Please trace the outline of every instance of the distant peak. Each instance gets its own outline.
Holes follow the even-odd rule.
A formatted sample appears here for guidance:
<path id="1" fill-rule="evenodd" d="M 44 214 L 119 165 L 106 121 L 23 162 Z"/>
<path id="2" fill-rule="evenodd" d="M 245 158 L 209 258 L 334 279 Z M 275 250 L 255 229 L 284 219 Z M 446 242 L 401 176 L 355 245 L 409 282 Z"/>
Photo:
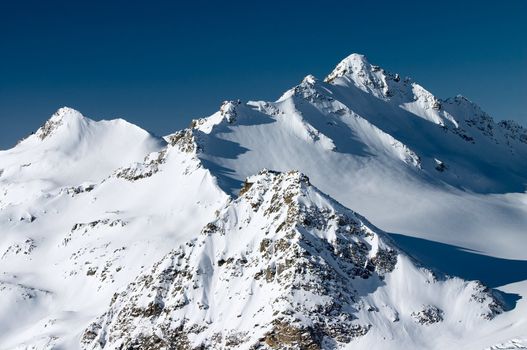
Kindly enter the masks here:
<path id="1" fill-rule="evenodd" d="M 379 66 L 370 64 L 364 55 L 355 53 L 343 59 L 325 79 L 324 82 L 332 84 L 342 84 L 347 85 L 350 81 L 357 87 L 366 92 L 371 93 L 377 97 L 382 99 L 386 99 L 392 96 L 389 85 L 404 85 L 410 83 L 409 79 L 401 80 L 398 74 L 392 74 L 386 71 Z"/>
<path id="2" fill-rule="evenodd" d="M 365 55 L 353 53 L 342 60 L 329 75 L 325 79 L 326 82 L 330 82 L 339 77 L 346 75 L 351 75 L 356 74 L 362 71 L 370 71 L 372 67 L 368 61 Z"/>
<path id="3" fill-rule="evenodd" d="M 316 83 L 317 82 L 317 78 L 314 76 L 310 74 L 311 75 L 307 75 L 302 81 L 302 83 L 312 85 Z"/>
<path id="4" fill-rule="evenodd" d="M 352 53 L 341 61 L 342 62 L 352 62 L 356 63 L 367 64 L 369 63 L 366 56 L 362 54 L 358 53 Z"/>
<path id="5" fill-rule="evenodd" d="M 51 120 L 55 121 L 67 119 L 83 119 L 84 117 L 80 112 L 72 108 L 68 107 L 65 106 L 60 108 L 54 113 L 50 119 Z"/>
<path id="6" fill-rule="evenodd" d="M 402 78 L 399 74 L 390 72 L 377 65 L 371 64 L 364 55 L 355 53 L 350 55 L 341 61 L 329 75 L 325 78 L 325 82 L 333 85 L 354 86 L 365 92 L 385 101 L 393 99 L 397 103 L 410 103 L 413 101 L 418 100 L 424 95 L 432 101 L 431 108 L 438 109 L 435 97 L 425 89 L 417 84 L 409 77 Z"/>
<path id="7" fill-rule="evenodd" d="M 456 101 L 460 101 L 464 102 L 473 103 L 471 100 L 464 96 L 460 94 L 459 94 L 454 97 L 449 98 L 446 100 Z"/>
<path id="8" fill-rule="evenodd" d="M 447 98 L 447 99 L 443 101 L 445 102 L 452 105 L 462 106 L 466 108 L 468 108 L 475 111 L 479 113 L 484 113 L 480 106 L 466 97 L 462 95 L 459 94 L 454 97 Z"/>
<path id="9" fill-rule="evenodd" d="M 46 139 L 56 131 L 60 127 L 64 124 L 78 123 L 86 119 L 79 111 L 69 107 L 60 108 L 52 115 L 50 119 L 46 121 L 44 125 L 37 130 L 36 135 L 42 140 Z"/>

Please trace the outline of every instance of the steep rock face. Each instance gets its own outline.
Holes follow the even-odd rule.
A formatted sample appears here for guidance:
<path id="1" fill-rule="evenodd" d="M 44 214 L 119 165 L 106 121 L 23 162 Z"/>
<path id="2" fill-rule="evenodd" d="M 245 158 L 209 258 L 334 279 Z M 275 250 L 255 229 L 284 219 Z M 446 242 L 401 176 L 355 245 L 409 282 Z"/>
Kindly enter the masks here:
<path id="1" fill-rule="evenodd" d="M 445 323 L 446 333 L 463 311 L 465 322 L 471 325 L 484 322 L 502 311 L 500 304 L 481 284 L 453 278 L 438 277 L 415 263 L 395 247 L 387 237 L 363 218 L 324 195 L 311 185 L 308 178 L 299 172 L 282 173 L 263 171 L 258 175 L 248 178 L 239 196 L 217 212 L 218 218 L 205 226 L 198 237 L 175 249 L 154 265 L 151 271 L 140 276 L 123 291 L 114 295 L 109 309 L 85 330 L 81 339 L 82 347 L 88 349 L 112 348 L 187 349 L 201 348 L 214 349 L 300 349 L 345 348 L 375 329 L 382 332 L 389 323 L 394 327 L 425 328 L 429 325 Z M 456 310 L 456 305 L 464 305 L 464 311 Z M 408 287 L 414 290 L 406 295 Z M 419 339 L 419 329 L 414 335 Z M 459 328 L 468 326 L 460 323 Z"/>

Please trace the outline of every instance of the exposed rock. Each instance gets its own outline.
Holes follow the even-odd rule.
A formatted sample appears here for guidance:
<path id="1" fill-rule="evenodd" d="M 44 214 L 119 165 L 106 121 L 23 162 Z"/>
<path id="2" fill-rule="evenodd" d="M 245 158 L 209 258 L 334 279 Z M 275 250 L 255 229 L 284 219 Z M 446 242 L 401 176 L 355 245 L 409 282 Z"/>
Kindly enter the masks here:
<path id="1" fill-rule="evenodd" d="M 191 153 L 197 151 L 198 149 L 192 129 L 193 128 L 188 128 L 190 129 L 185 129 L 177 132 L 166 137 L 166 138 L 170 145 L 178 148 L 181 152 Z"/>
<path id="2" fill-rule="evenodd" d="M 145 178 L 150 177 L 154 174 L 158 172 L 160 165 L 164 163 L 166 159 L 166 154 L 167 150 L 166 148 L 159 152 L 155 152 L 150 154 L 145 158 L 143 163 L 136 163 L 131 166 L 127 168 L 122 168 L 117 170 L 114 174 L 115 177 L 122 178 L 129 181 L 136 181 Z"/>
<path id="3" fill-rule="evenodd" d="M 443 311 L 436 307 L 432 305 L 427 305 L 421 310 L 417 312 L 413 312 L 411 315 L 418 323 L 424 325 L 428 325 L 436 323 L 443 321 Z"/>
<path id="4" fill-rule="evenodd" d="M 36 245 L 33 239 L 29 238 L 28 238 L 23 242 L 11 244 L 5 251 L 2 256 L 2 260 L 6 258 L 10 255 L 20 255 L 18 254 L 29 255 L 36 247 Z"/>

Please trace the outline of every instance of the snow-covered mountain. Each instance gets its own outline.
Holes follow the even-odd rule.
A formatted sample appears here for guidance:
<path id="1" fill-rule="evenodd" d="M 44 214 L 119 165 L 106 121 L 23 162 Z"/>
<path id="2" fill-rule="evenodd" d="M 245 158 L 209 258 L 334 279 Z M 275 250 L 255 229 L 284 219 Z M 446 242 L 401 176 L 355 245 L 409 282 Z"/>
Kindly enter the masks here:
<path id="1" fill-rule="evenodd" d="M 0 151 L 0 176 L 3 186 L 4 196 L 0 200 L 0 207 L 4 204 L 27 200 L 26 196 L 32 196 L 53 191 L 64 186 L 88 186 L 101 181 L 116 168 L 142 159 L 147 154 L 164 146 L 164 140 L 157 138 L 140 128 L 121 119 L 96 122 L 85 117 L 77 111 L 66 107 L 60 109 L 40 128 L 33 134 L 19 142 L 12 150 Z"/>
<path id="2" fill-rule="evenodd" d="M 160 138 L 122 120 L 94 122 L 72 109 L 62 108 L 36 132 L 10 150 L 0 151 L 0 349 L 192 349 L 196 348 L 225 349 L 289 348 L 296 349 L 375 348 L 389 349 L 500 348 L 521 343 L 527 334 L 527 255 L 525 251 L 527 219 L 527 130 L 511 121 L 497 122 L 464 96 L 441 100 L 416 83 L 369 63 L 363 55 L 353 54 L 342 61 L 323 81 L 309 76 L 274 102 L 226 101 L 215 115 L 193 121 L 191 127 Z"/>
<path id="3" fill-rule="evenodd" d="M 203 152 L 199 155 L 205 166 L 218 175 L 222 188 L 234 194 L 246 177 L 256 173 L 263 167 L 284 171 L 295 168 L 307 174 L 321 190 L 367 217 L 385 230 L 421 237 L 512 259 L 527 259 L 521 242 L 527 243 L 524 232 L 527 222 L 524 197 L 505 194 L 512 192 L 524 192 L 527 181 L 527 130 L 512 122 L 495 122 L 476 105 L 462 97 L 440 100 L 409 79 L 403 79 L 368 63 L 363 56 L 354 54 L 343 60 L 324 82 L 309 76 L 299 85 L 288 91 L 276 102 L 225 102 L 220 111 L 208 118 L 195 121 L 195 132 Z M 496 227 L 500 227 L 500 235 L 493 234 Z"/>
<path id="4" fill-rule="evenodd" d="M 172 251 L 113 298 L 109 310 L 90 325 L 83 335 L 82 342 L 89 348 L 211 348 L 253 349 L 258 347 L 311 349 L 338 348 L 366 335 L 372 343 L 380 343 L 380 337 L 399 337 L 411 328 L 412 336 L 407 345 L 416 347 L 426 342 L 427 337 L 474 328 L 502 312 L 501 304 L 479 283 L 435 276 L 431 271 L 416 266 L 414 262 L 396 248 L 385 235 L 361 217 L 327 197 L 311 186 L 307 177 L 297 172 L 281 173 L 265 171 L 248 179 L 240 196 L 220 208 L 216 218 L 205 226 L 197 237 Z"/>

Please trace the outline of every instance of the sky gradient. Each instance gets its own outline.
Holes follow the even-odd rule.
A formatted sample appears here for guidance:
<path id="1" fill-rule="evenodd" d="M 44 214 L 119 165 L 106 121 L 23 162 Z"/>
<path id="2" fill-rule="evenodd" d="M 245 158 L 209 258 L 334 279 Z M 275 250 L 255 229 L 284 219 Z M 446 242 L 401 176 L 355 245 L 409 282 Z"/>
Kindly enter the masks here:
<path id="1" fill-rule="evenodd" d="M 0 1 L 0 149 L 10 148 L 21 138 L 35 130 L 60 106 L 73 107 L 92 119 L 107 119 L 121 117 L 159 135 L 167 134 L 186 126 L 192 118 L 207 116 L 216 111 L 223 100 L 274 100 L 309 73 L 323 79 L 342 58 L 353 52 L 365 54 L 371 62 L 391 71 L 411 77 L 440 98 L 462 94 L 480 105 L 496 119 L 515 119 L 527 126 L 527 113 L 524 107 L 527 94 L 527 1 L 442 1 L 432 2 L 410 1 L 232 1 L 228 2 L 210 1 L 9 1 Z"/>

